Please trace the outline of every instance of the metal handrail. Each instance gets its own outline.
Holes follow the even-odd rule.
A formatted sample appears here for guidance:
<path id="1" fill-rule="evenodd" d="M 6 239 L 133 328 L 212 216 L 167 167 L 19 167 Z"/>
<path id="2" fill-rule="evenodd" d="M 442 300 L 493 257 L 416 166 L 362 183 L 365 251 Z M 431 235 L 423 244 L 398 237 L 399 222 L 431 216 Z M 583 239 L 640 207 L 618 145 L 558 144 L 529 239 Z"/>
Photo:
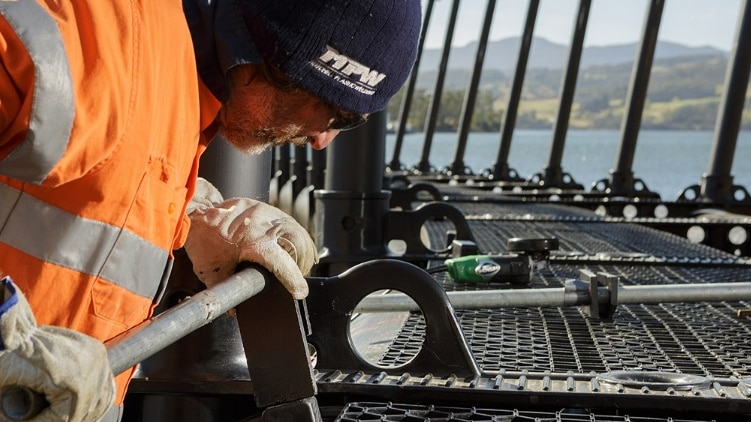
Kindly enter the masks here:
<path id="1" fill-rule="evenodd" d="M 454 309 L 461 310 L 492 309 L 515 307 L 561 307 L 585 305 L 592 303 L 588 289 L 556 288 L 479 290 L 473 291 L 450 291 L 446 293 Z M 751 282 L 731 282 L 727 283 L 714 283 L 669 285 L 617 286 L 617 304 L 642 304 L 675 303 L 710 302 L 747 300 L 751 297 Z M 361 300 L 354 312 L 385 312 L 420 311 L 419 306 L 408 296 L 402 293 L 391 293 L 379 295 L 369 295 Z M 597 287 L 597 301 L 603 303 L 610 301 L 610 293 L 606 287 Z"/>

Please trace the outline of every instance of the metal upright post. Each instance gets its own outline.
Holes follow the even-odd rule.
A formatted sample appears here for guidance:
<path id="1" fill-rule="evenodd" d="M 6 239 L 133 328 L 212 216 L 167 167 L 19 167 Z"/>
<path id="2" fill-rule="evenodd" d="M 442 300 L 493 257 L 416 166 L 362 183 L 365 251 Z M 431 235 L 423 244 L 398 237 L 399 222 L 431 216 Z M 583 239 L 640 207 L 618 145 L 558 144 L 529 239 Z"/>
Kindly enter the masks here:
<path id="1" fill-rule="evenodd" d="M 665 0 L 652 0 L 645 18 L 642 37 L 634 64 L 627 96 L 626 111 L 622 120 L 621 131 L 616 160 L 614 167 L 610 172 L 606 189 L 603 190 L 613 196 L 641 196 L 636 190 L 634 176 L 632 168 L 644 105 L 646 100 L 649 81 Z M 650 191 L 646 190 L 640 193 L 645 194 Z"/>
<path id="2" fill-rule="evenodd" d="M 513 80 L 510 91 L 509 99 L 503 120 L 498 155 L 492 170 L 493 179 L 504 181 L 517 180 L 521 180 L 520 178 L 512 176 L 508 163 L 508 158 L 512 139 L 526 71 L 529 54 L 531 47 L 536 19 L 539 6 L 539 0 L 530 0 L 528 7 L 526 18 Z"/>
<path id="3" fill-rule="evenodd" d="M 586 29 L 592 0 L 580 0 L 568 58 L 568 63 L 563 75 L 559 100 L 559 107 L 554 127 L 548 164 L 540 178 L 539 185 L 546 187 L 573 187 L 582 188 L 572 181 L 564 182 L 564 175 L 561 165 L 571 110 L 573 102 Z"/>
<path id="4" fill-rule="evenodd" d="M 731 170 L 748 87 L 751 62 L 751 4 L 748 0 L 744 0 L 741 5 L 734 47 L 728 65 L 722 100 L 718 111 L 717 122 L 713 143 L 708 172 L 702 175 L 700 201 L 707 203 L 731 203 L 735 201 Z M 744 201 L 751 201 L 746 192 Z"/>
<path id="5" fill-rule="evenodd" d="M 311 155 L 311 165 L 309 169 L 310 170 L 308 175 L 309 183 L 317 189 L 319 189 L 324 187 L 326 169 L 326 151 L 322 150 L 312 150 Z"/>
<path id="6" fill-rule="evenodd" d="M 394 171 L 398 171 L 402 169 L 402 165 L 400 160 L 400 156 L 406 130 L 408 124 L 408 120 L 417 80 L 419 66 L 429 23 L 431 18 L 434 0 L 429 0 L 425 9 L 415 64 L 406 87 L 404 89 L 404 95 L 400 106 L 399 123 L 396 129 L 394 148 L 391 161 L 388 165 L 389 170 Z"/>
<path id="7" fill-rule="evenodd" d="M 278 202 L 277 206 L 284 211 L 291 215 L 293 214 L 294 203 L 298 195 L 307 184 L 308 162 L 307 156 L 309 147 L 307 145 L 294 148 L 294 159 L 290 161 L 290 166 L 289 170 L 290 176 L 285 185 L 282 186 L 279 192 Z"/>
<path id="8" fill-rule="evenodd" d="M 371 116 L 366 124 L 356 129 L 339 134 L 339 139 L 328 148 L 325 188 L 314 192 L 316 204 L 314 217 L 315 239 L 321 254 L 315 276 L 324 276 L 338 274 L 360 261 L 386 255 L 385 232 L 384 226 L 389 209 L 390 191 L 383 189 L 384 179 L 386 112 L 380 112 Z"/>
<path id="9" fill-rule="evenodd" d="M 270 195 L 269 202 L 274 205 L 278 204 L 279 191 L 287 182 L 290 176 L 289 167 L 290 169 L 291 155 L 291 145 L 285 144 L 275 148 L 276 154 L 273 171 L 273 175 L 270 182 Z"/>
<path id="10" fill-rule="evenodd" d="M 448 166 L 451 174 L 458 175 L 467 174 L 467 169 L 464 161 L 464 157 L 472 120 L 480 78 L 482 74 L 483 64 L 496 3 L 496 0 L 488 0 L 486 7 L 485 16 L 480 38 L 478 44 L 473 71 L 468 84 L 461 113 L 458 139 L 456 144 L 452 163 Z"/>
<path id="11" fill-rule="evenodd" d="M 222 194 L 226 198 L 238 196 L 249 197 L 266 203 L 269 199 L 269 180 L 271 173 L 271 150 L 258 155 L 252 155 L 241 153 L 224 140 L 217 138 L 210 145 L 201 158 L 199 175 L 210 181 Z"/>
<path id="12" fill-rule="evenodd" d="M 431 171 L 431 166 L 429 161 L 429 157 L 432 146 L 432 140 L 437 122 L 443 88 L 451 47 L 460 0 L 453 0 L 452 7 L 447 26 L 442 54 L 433 92 L 433 97 L 428 112 L 428 117 L 425 124 L 425 140 L 420 160 L 415 167 L 416 171 L 427 172 Z"/>

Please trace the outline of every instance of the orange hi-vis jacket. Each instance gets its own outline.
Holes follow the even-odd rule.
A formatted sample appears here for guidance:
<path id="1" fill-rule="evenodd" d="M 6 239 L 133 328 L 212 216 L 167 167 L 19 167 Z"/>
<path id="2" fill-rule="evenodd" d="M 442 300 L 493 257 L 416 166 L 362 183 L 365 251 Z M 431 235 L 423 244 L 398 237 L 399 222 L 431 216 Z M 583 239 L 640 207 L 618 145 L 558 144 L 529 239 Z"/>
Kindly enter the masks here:
<path id="1" fill-rule="evenodd" d="M 220 105 L 199 80 L 189 31 L 180 0 L 108 0 L 104 1 L 0 0 L 0 273 L 10 275 L 26 295 L 39 324 L 68 327 L 105 341 L 149 318 L 166 278 L 174 249 L 182 246 L 189 224 L 183 212 L 196 184 L 198 158 L 208 142 L 201 132 L 213 121 Z M 118 403 L 122 403 L 130 372 L 118 377 Z"/>

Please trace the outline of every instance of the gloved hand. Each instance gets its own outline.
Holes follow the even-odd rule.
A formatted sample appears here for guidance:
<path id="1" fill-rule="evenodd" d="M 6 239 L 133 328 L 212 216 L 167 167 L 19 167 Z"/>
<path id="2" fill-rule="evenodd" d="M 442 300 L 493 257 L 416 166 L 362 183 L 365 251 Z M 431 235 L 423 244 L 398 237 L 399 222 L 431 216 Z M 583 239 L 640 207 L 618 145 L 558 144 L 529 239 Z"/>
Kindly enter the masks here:
<path id="1" fill-rule="evenodd" d="M 0 300 L 4 299 L 0 307 L 0 391 L 11 386 L 24 387 L 44 395 L 49 404 L 33 421 L 40 422 L 68 420 L 73 421 L 99 421 L 112 404 L 115 396 L 115 385 L 104 345 L 95 339 L 75 331 L 59 327 L 47 326 L 37 327 L 35 319 L 23 294 L 11 281 L 8 276 L 0 280 Z"/>
<path id="2" fill-rule="evenodd" d="M 318 260 L 317 250 L 312 239 L 305 229 L 289 215 L 271 205 L 247 198 L 234 198 L 218 202 L 222 196 L 206 181 L 199 179 L 196 194 L 188 207 L 191 226 L 184 248 L 193 265 L 194 272 L 200 280 L 209 287 L 225 279 L 234 273 L 237 264 L 244 261 L 258 263 L 273 273 L 295 299 L 304 299 L 308 293 L 308 284 L 304 277 Z"/>

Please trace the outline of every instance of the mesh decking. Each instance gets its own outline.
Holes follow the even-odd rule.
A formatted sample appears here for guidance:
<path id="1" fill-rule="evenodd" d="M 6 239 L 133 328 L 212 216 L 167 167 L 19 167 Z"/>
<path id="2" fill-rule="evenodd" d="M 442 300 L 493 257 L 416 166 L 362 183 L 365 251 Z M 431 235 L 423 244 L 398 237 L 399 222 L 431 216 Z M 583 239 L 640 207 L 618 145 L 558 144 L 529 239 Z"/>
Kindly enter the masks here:
<path id="1" fill-rule="evenodd" d="M 620 304 L 610 320 L 591 319 L 580 306 L 455 310 L 474 358 L 487 378 L 468 382 L 464 387 L 474 388 L 495 383 L 499 390 L 522 391 L 533 389 L 537 391 L 601 392 L 592 376 L 613 371 L 641 371 L 695 375 L 711 379 L 743 380 L 751 377 L 751 320 L 740 315 L 751 306 L 748 299 L 740 298 L 734 302 L 638 304 Z M 489 203 L 467 200 L 477 192 L 448 187 L 448 197 L 460 197 L 462 202 L 453 203 L 466 216 L 476 242 L 483 253 L 507 253 L 506 241 L 511 238 L 558 238 L 561 247 L 552 253 L 549 267 L 536 274 L 528 288 L 563 287 L 565 280 L 579 277 L 581 269 L 618 275 L 622 284 L 632 286 L 647 285 L 706 284 L 751 281 L 751 266 L 747 260 L 700 244 L 693 244 L 681 237 L 639 225 L 599 216 L 589 211 L 547 203 Z M 658 411 L 625 412 L 591 411 L 568 413 L 564 411 L 541 412 L 455 407 L 424 406 L 378 402 L 350 403 L 338 420 L 428 421 L 510 421 L 535 420 L 555 421 L 744 420 L 740 415 L 694 418 L 697 414 L 678 409 L 663 418 Z M 425 330 L 424 318 L 412 312 L 378 363 L 385 366 L 399 366 L 409 361 L 420 349 Z M 478 285 L 456 284 L 439 272 L 435 277 L 447 291 L 512 288 L 504 283 Z M 438 219 L 427 224 L 427 234 L 432 244 L 443 246 L 452 223 Z M 715 384 L 712 394 L 693 391 L 695 397 L 729 397 L 727 384 Z M 650 388 L 633 389 L 618 387 L 620 395 L 645 394 Z M 744 383 L 737 385 L 738 396 L 750 400 Z M 388 377 L 377 377 L 370 384 L 389 384 Z M 457 388 L 459 382 L 440 380 Z M 336 379 L 323 375 L 324 383 Z M 430 384 L 423 379 L 413 384 Z M 713 403 L 707 403 L 705 409 L 712 409 Z"/>

